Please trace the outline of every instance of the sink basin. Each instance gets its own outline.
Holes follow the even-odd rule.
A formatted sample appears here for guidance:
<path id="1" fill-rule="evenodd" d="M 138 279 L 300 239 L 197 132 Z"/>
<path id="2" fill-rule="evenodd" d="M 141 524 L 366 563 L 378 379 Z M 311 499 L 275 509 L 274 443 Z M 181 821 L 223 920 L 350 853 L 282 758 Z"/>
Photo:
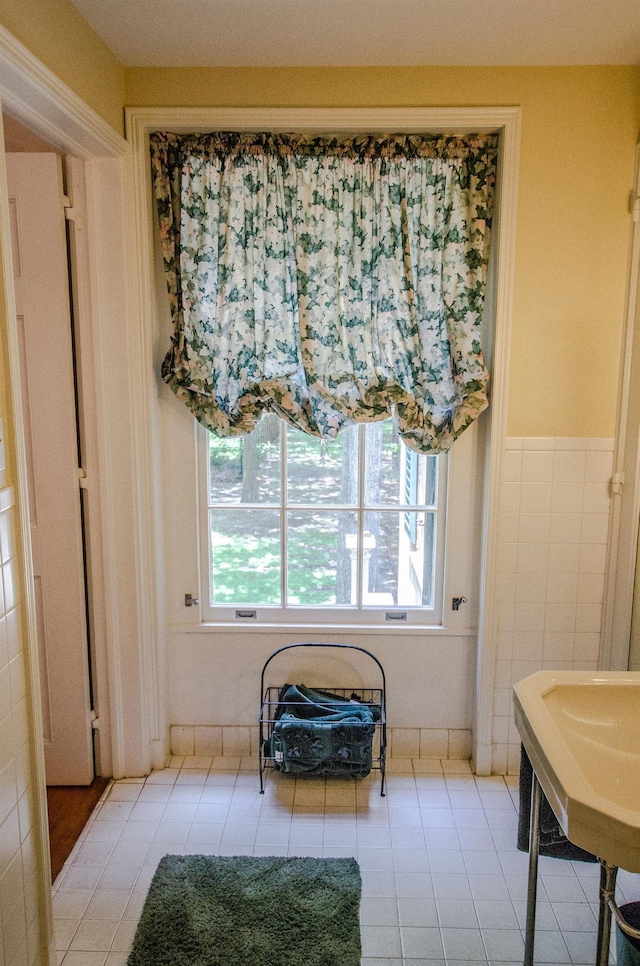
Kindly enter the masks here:
<path id="1" fill-rule="evenodd" d="M 640 872 L 640 672 L 541 671 L 524 679 L 514 687 L 514 715 L 520 736 L 545 794 L 565 834 L 570 841 L 614 865 L 632 872 Z"/>

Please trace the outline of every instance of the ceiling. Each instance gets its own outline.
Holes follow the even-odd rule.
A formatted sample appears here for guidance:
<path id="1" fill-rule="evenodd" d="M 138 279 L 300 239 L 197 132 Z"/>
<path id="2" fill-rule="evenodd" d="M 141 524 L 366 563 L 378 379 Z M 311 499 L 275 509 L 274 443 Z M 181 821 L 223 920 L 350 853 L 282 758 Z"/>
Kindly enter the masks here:
<path id="1" fill-rule="evenodd" d="M 132 66 L 264 66 L 521 65 L 640 64 L 640 0 L 73 0 L 76 7 L 124 65 Z"/>

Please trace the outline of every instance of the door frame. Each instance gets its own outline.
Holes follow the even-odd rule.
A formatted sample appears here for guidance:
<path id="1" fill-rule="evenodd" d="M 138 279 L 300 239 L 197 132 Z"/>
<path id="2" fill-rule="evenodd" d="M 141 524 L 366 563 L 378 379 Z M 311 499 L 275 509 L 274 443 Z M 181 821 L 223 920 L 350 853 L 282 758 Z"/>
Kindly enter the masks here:
<path id="1" fill-rule="evenodd" d="M 101 696 L 98 725 L 102 771 L 117 778 L 147 775 L 152 767 L 164 767 L 168 750 L 168 732 L 164 716 L 164 679 L 156 657 L 157 593 L 153 563 L 155 559 L 153 506 L 143 442 L 149 432 L 148 409 L 137 386 L 148 360 L 134 314 L 137 299 L 135 256 L 131 233 L 127 142 L 5 29 L 0 26 L 0 108 L 64 153 L 84 160 L 87 195 L 88 276 L 79 328 L 83 354 L 83 378 L 94 399 L 85 412 L 93 421 L 95 445 L 87 471 L 96 510 L 90 524 L 94 605 L 98 620 L 96 647 L 96 675 Z M 7 413 L 3 413 L 10 468 L 8 483 L 15 490 L 22 609 L 33 778 L 37 800 L 34 817 L 34 836 L 38 858 L 38 885 L 43 931 L 48 941 L 50 964 L 56 963 L 51 902 L 47 812 L 35 612 L 31 561 L 25 449 L 4 148 L 0 138 L 0 255 L 3 278 L 0 296 L 7 314 L 3 337 L 7 351 L 5 374 Z"/>

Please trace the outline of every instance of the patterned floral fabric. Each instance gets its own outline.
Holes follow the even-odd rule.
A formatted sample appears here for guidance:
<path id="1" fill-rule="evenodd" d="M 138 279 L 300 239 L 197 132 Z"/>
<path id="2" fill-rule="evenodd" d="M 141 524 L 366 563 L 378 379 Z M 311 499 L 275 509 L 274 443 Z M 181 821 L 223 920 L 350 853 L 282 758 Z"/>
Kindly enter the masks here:
<path id="1" fill-rule="evenodd" d="M 174 331 L 162 376 L 202 423 L 220 437 L 249 434 L 264 412 L 271 411 L 310 434 L 329 439 L 353 423 L 385 419 L 395 411 L 400 434 L 409 447 L 423 453 L 444 452 L 487 405 L 488 375 L 481 349 L 481 332 L 498 137 L 391 136 L 338 139 L 276 134 L 224 133 L 201 135 L 154 134 L 151 139 L 152 172 Z"/>

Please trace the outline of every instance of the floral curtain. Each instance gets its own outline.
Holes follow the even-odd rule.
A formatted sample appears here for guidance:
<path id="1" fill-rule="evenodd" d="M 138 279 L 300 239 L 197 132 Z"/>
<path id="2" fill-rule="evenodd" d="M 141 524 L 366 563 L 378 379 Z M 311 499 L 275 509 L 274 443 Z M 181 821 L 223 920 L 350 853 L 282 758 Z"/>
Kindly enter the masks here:
<path id="1" fill-rule="evenodd" d="M 174 331 L 162 376 L 199 421 L 221 437 L 248 434 L 265 411 L 275 412 L 295 426 L 320 438 L 332 438 L 352 423 L 384 419 L 395 412 L 400 434 L 410 448 L 425 453 L 445 451 L 487 405 L 488 374 L 480 347 L 497 149 L 497 136 L 412 136 L 332 138 L 227 132 L 202 135 L 154 134 L 151 139 L 152 172 Z"/>

